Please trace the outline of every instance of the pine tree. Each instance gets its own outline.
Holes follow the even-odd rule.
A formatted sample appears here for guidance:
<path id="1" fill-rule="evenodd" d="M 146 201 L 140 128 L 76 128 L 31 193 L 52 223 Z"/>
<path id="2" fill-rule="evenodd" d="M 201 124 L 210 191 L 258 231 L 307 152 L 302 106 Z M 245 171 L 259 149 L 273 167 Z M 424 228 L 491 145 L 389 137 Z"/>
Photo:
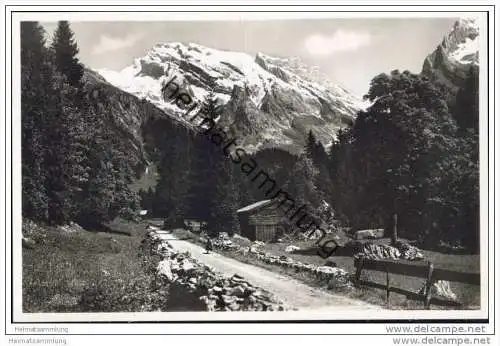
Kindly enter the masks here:
<path id="1" fill-rule="evenodd" d="M 48 176 L 46 180 L 46 185 L 49 198 L 49 218 L 52 223 L 64 223 L 73 219 L 79 207 L 77 203 L 78 197 L 87 178 L 85 163 L 86 131 L 86 126 L 77 107 L 73 104 L 74 92 L 64 95 L 66 88 L 71 88 L 65 83 L 61 83 L 61 89 L 56 89 L 53 98 L 54 102 L 49 117 L 51 127 L 46 138 L 46 159 L 45 163 Z M 59 102 L 59 107 L 55 105 Z"/>
<path id="2" fill-rule="evenodd" d="M 188 201 L 189 209 L 188 216 L 207 222 L 208 231 L 214 236 L 219 232 L 225 232 L 232 234 L 239 231 L 235 212 L 238 205 L 238 192 L 232 166 L 230 159 L 224 156 L 221 148 L 212 143 L 203 131 L 195 136 L 191 152 L 192 158 L 189 179 Z M 200 114 L 205 118 L 217 119 L 221 112 L 214 93 L 210 93 L 204 101 Z"/>
<path id="3" fill-rule="evenodd" d="M 54 106 L 55 118 L 50 132 L 56 137 L 49 144 L 53 154 L 55 172 L 54 177 L 59 179 L 58 183 L 64 193 L 59 195 L 61 208 L 65 213 L 63 217 L 66 220 L 73 219 L 79 211 L 79 203 L 83 189 L 88 180 L 90 167 L 89 156 L 93 149 L 90 143 L 91 132 L 90 127 L 94 131 L 100 131 L 95 126 L 95 118 L 87 101 L 80 98 L 82 92 L 68 84 L 66 77 L 55 70 L 54 75 L 60 76 L 60 83 L 58 87 L 59 97 L 54 98 L 59 107 Z M 118 139 L 110 133 L 110 139 Z"/>
<path id="4" fill-rule="evenodd" d="M 189 186 L 187 199 L 189 209 L 188 213 L 190 217 L 206 221 L 210 220 L 210 213 L 211 207 L 214 202 L 216 177 L 215 166 L 217 155 L 220 155 L 218 148 L 208 142 L 204 136 L 200 134 L 195 137 L 192 153 L 192 161 L 189 179 Z"/>
<path id="5" fill-rule="evenodd" d="M 58 26 L 55 32 L 52 47 L 55 53 L 55 63 L 58 70 L 65 75 L 69 83 L 74 87 L 78 88 L 82 86 L 81 80 L 84 70 L 77 57 L 79 50 L 72 31 L 67 21 L 59 21 Z"/>
<path id="6" fill-rule="evenodd" d="M 215 169 L 218 158 L 221 154 L 221 150 L 213 144 L 207 136 L 202 131 L 195 136 L 191 152 L 192 156 L 190 174 L 188 179 L 189 183 L 188 195 L 187 197 L 189 208 L 189 215 L 194 218 L 207 221 L 211 218 L 210 212 L 215 199 L 216 183 L 217 179 Z M 219 111 L 214 93 L 212 91 L 205 99 L 201 108 L 200 115 L 205 118 L 216 119 Z"/>
<path id="7" fill-rule="evenodd" d="M 328 156 L 321 142 L 317 140 L 311 129 L 306 140 L 305 151 L 304 151 L 308 158 L 310 158 L 314 166 L 318 171 L 318 173 L 314 182 L 314 186 L 321 186 L 321 198 L 326 198 L 331 202 L 332 197 L 333 193 L 333 189 L 331 180 L 328 168 Z"/>
<path id="8" fill-rule="evenodd" d="M 168 218 L 173 227 L 181 223 L 185 217 L 187 212 L 187 204 L 191 161 L 190 148 L 190 144 L 187 138 L 187 130 L 180 128 L 175 128 L 169 135 L 165 135 L 161 144 L 161 150 L 158 168 L 158 172 L 160 176 L 156 189 L 156 211 L 158 214 Z"/>
<path id="9" fill-rule="evenodd" d="M 218 153 L 214 167 L 213 167 L 215 179 L 215 192 L 214 197 L 210 204 L 210 216 L 208 222 L 208 230 L 212 235 L 216 235 L 220 232 L 225 232 L 232 236 L 235 233 L 239 233 L 239 225 L 236 214 L 238 199 L 238 194 L 236 188 L 232 164 L 230 160 L 220 153 Z"/>
<path id="10" fill-rule="evenodd" d="M 305 152 L 311 160 L 314 160 L 317 143 L 317 141 L 312 131 L 313 130 L 310 130 L 306 139 Z"/>
<path id="11" fill-rule="evenodd" d="M 47 193 L 45 189 L 44 154 L 44 141 L 46 126 L 45 111 L 51 79 L 50 69 L 48 62 L 43 29 L 37 22 L 21 22 L 21 112 L 22 134 L 22 194 L 23 216 L 38 219 L 47 219 Z"/>
<path id="12" fill-rule="evenodd" d="M 348 128 L 344 130 L 339 130 L 335 142 L 331 145 L 328 161 L 328 169 L 332 186 L 332 204 L 335 211 L 341 221 L 345 224 L 349 224 L 349 221 L 355 221 L 356 212 L 355 211 L 355 203 L 357 191 L 356 179 L 358 172 L 352 169 L 354 166 L 352 151 L 353 153 L 353 145 L 352 128 Z M 350 216 L 351 220 L 347 217 Z"/>
<path id="13" fill-rule="evenodd" d="M 85 175 L 84 167 L 80 166 L 83 160 L 81 146 L 84 142 L 85 125 L 79 111 L 75 105 L 76 91 L 67 82 L 66 78 L 56 70 L 54 65 L 55 53 L 44 47 L 43 30 L 36 22 L 24 22 L 21 29 L 22 53 L 23 160 L 23 204 L 26 216 L 45 219 L 53 223 L 64 223 L 73 217 L 77 208 L 75 201 Z"/>
<path id="14" fill-rule="evenodd" d="M 45 139 L 45 169 L 47 173 L 45 184 L 48 196 L 48 203 L 49 221 L 57 224 L 66 222 L 74 218 L 79 208 L 77 202 L 82 191 L 82 186 L 86 183 L 88 166 L 86 162 L 86 155 L 88 120 L 84 114 L 87 106 L 83 102 L 80 91 L 77 87 L 81 87 L 80 80 L 83 69 L 74 55 L 79 51 L 67 22 L 59 22 L 51 48 L 49 52 L 51 60 L 52 74 L 52 83 L 49 97 L 46 104 L 47 129 Z M 80 71 L 77 75 L 76 71 Z"/>
<path id="15" fill-rule="evenodd" d="M 322 192 L 317 185 L 317 179 L 319 174 L 319 170 L 314 165 L 311 159 L 306 154 L 302 154 L 292 169 L 289 180 L 285 183 L 285 190 L 293 197 L 296 202 L 296 205 L 305 205 L 309 208 L 309 212 L 314 213 L 314 211 L 320 204 L 323 197 Z"/>

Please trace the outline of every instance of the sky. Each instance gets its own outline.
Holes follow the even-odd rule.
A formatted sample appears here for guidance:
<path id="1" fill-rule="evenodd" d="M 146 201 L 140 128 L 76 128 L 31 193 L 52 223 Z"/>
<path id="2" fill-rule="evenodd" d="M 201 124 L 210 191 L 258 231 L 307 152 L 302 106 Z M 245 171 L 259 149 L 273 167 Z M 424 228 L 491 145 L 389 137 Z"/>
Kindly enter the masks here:
<path id="1" fill-rule="evenodd" d="M 103 22 L 70 22 L 79 48 L 79 60 L 92 69 L 106 68 L 118 71 L 131 64 L 134 58 L 141 57 L 157 43 L 176 42 L 192 42 L 218 49 L 245 52 L 254 56 L 258 51 L 273 56 L 287 57 L 298 56 L 308 65 L 316 66 L 333 81 L 361 96 L 367 92 L 372 78 L 378 74 L 397 69 L 420 73 L 425 57 L 433 51 L 451 29 L 457 18 L 353 18 L 351 19 L 312 19 L 241 21 L 223 21 Z M 55 22 L 41 22 L 50 38 L 56 26 Z"/>

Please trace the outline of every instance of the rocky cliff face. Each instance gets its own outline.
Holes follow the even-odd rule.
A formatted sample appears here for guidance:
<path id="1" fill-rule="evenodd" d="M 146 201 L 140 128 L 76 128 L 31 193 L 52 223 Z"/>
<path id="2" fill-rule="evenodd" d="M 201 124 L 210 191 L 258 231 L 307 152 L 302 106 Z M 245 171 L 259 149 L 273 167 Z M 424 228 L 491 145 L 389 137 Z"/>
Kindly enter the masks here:
<path id="1" fill-rule="evenodd" d="M 424 74 L 435 74 L 443 81 L 453 88 L 457 88 L 461 86 L 471 68 L 479 68 L 479 25 L 475 19 L 459 19 L 454 25 L 451 31 L 446 35 L 441 43 L 437 46 L 436 50 L 427 57 L 424 62 L 422 72 Z"/>
<path id="2" fill-rule="evenodd" d="M 337 130 L 352 122 L 357 112 L 365 106 L 361 99 L 330 81 L 313 68 L 309 68 L 296 58 L 275 58 L 260 53 L 253 57 L 245 53 L 218 50 L 191 43 L 169 43 L 155 45 L 144 57 L 135 59 L 132 65 L 118 72 L 107 70 L 97 71 L 107 82 L 124 91 L 150 102 L 170 116 L 189 126 L 193 126 L 185 115 L 185 109 L 179 108 L 174 98 L 165 100 L 162 96 L 162 89 L 172 78 L 178 86 L 192 97 L 193 114 L 197 111 L 197 107 L 211 91 L 215 93 L 220 103 L 224 105 L 223 113 L 218 121 L 239 139 L 239 144 L 251 150 L 271 146 L 287 147 L 295 150 L 303 146 L 303 140 L 307 132 L 312 129 L 323 144 L 328 144 L 335 136 Z"/>
<path id="3" fill-rule="evenodd" d="M 167 117 L 165 113 L 148 101 L 139 98 L 116 87 L 107 82 L 103 77 L 93 71 L 86 69 L 83 78 L 85 86 L 86 96 L 89 102 L 88 103 L 96 113 L 108 119 L 108 125 L 112 133 L 119 137 L 124 141 L 127 153 L 135 161 L 138 174 L 142 173 L 146 167 L 150 164 L 154 155 L 155 139 L 153 133 L 146 133 L 150 128 L 156 124 L 156 120 L 161 119 L 163 124 L 170 125 L 163 129 L 167 133 L 177 126 L 181 126 L 177 120 Z"/>

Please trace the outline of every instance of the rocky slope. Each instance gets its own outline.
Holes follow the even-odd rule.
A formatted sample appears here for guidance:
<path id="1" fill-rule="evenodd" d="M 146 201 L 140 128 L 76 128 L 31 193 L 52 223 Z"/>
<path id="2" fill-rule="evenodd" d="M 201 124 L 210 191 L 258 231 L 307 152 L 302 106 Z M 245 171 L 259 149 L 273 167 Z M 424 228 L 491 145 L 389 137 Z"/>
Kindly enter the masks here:
<path id="1" fill-rule="evenodd" d="M 479 25 L 476 19 L 470 19 L 464 18 L 457 21 L 450 32 L 444 37 L 442 42 L 437 47 L 424 61 L 422 72 L 424 74 L 436 74 L 440 79 L 453 88 L 457 88 L 462 85 L 470 69 L 479 67 Z"/>
<path id="2" fill-rule="evenodd" d="M 254 57 L 242 52 L 223 51 L 202 46 L 198 44 L 175 42 L 155 45 L 145 56 L 135 59 L 133 64 L 118 72 L 104 69 L 97 71 L 109 83 L 127 92 L 152 103 L 173 118 L 179 119 L 188 126 L 193 126 L 185 115 L 185 111 L 175 104 L 175 99 L 165 100 L 161 93 L 162 87 L 174 77 L 177 84 L 193 98 L 193 104 L 198 105 L 212 90 L 225 108 L 218 122 L 239 139 L 239 144 L 250 150 L 270 146 L 278 146 L 299 149 L 302 145 L 306 134 L 311 128 L 324 144 L 328 144 L 335 136 L 336 130 L 352 122 L 358 110 L 365 106 L 361 99 L 330 81 L 313 68 L 309 68 L 296 58 L 275 58 L 259 53 Z"/>
<path id="3" fill-rule="evenodd" d="M 138 177 L 147 168 L 154 159 L 154 154 L 156 146 L 157 134 L 154 129 L 160 122 L 162 127 L 162 132 L 168 135 L 181 126 L 178 120 L 168 117 L 163 111 L 144 99 L 139 98 L 116 87 L 107 82 L 103 77 L 91 70 L 86 69 L 83 77 L 88 103 L 93 111 L 108 119 L 108 123 L 111 133 L 115 134 L 121 138 L 124 142 L 127 153 L 135 161 Z"/>

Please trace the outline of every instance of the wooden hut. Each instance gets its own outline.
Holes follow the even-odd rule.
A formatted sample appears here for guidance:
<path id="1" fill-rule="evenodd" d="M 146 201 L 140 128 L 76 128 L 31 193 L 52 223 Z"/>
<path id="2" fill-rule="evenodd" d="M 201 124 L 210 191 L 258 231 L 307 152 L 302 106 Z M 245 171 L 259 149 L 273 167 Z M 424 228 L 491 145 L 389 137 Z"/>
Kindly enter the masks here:
<path id="1" fill-rule="evenodd" d="M 279 206 L 274 200 L 264 200 L 252 204 L 238 210 L 237 213 L 239 219 L 241 232 L 242 236 L 246 237 L 253 241 L 257 240 L 261 241 L 270 242 L 276 241 L 281 234 L 279 227 L 279 222 L 283 217 L 283 213 L 279 210 Z"/>

